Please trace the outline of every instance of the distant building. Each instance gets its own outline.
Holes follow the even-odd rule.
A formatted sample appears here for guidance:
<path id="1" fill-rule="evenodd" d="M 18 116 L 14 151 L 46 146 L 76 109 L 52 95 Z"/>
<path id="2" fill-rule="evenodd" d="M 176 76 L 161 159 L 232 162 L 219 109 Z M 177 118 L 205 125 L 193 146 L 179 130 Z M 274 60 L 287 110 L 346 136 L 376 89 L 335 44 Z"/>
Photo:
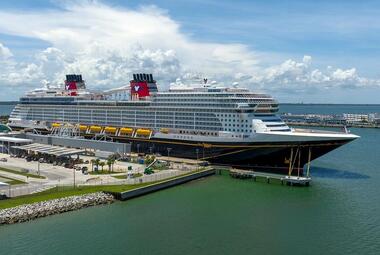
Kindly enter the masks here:
<path id="1" fill-rule="evenodd" d="M 370 122 L 369 114 L 345 114 L 347 113 L 343 114 L 343 119 L 345 119 L 347 123 L 351 123 L 364 122 L 366 123 Z"/>

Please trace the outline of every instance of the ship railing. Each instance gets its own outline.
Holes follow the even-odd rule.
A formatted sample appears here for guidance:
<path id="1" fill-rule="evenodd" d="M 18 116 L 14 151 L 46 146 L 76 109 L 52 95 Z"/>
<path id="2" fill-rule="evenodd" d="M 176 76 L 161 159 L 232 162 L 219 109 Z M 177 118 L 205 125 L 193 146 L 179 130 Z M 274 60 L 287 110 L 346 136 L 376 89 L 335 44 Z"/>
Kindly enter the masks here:
<path id="1" fill-rule="evenodd" d="M 340 134 L 344 132 L 331 131 L 329 130 L 319 130 L 307 129 L 297 128 L 293 128 L 294 133 L 295 132 L 306 133 L 317 133 L 334 134 Z"/>

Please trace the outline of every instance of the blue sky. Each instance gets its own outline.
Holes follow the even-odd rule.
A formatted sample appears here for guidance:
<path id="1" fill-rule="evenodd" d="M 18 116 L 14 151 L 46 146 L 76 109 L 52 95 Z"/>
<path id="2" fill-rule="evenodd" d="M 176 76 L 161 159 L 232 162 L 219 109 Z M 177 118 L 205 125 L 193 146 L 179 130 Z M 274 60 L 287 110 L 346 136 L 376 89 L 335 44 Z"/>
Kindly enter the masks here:
<path id="1" fill-rule="evenodd" d="M 380 70 L 378 62 L 380 54 L 380 3 L 376 1 L 221 1 L 214 0 L 170 1 L 14 1 L 0 1 L 0 15 L 4 17 L 0 22 L 0 63 L 5 67 L 0 73 L 0 86 L 4 87 L 0 100 L 14 100 L 29 88 L 40 86 L 41 82 L 59 82 L 65 72 L 82 72 L 89 84 L 97 88 L 107 88 L 121 85 L 129 79 L 128 75 L 141 69 L 155 73 L 163 88 L 178 77 L 187 77 L 192 73 L 201 73 L 226 85 L 236 80 L 244 86 L 270 93 L 283 102 L 364 103 L 380 103 Z"/>

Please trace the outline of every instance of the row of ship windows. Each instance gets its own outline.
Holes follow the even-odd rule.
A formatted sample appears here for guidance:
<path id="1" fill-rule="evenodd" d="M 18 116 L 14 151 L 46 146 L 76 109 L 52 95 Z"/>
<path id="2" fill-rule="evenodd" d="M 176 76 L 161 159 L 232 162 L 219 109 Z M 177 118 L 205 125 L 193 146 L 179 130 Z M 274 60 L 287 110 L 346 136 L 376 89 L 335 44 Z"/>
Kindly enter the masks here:
<path id="1" fill-rule="evenodd" d="M 170 112 L 172 114 L 175 112 L 182 112 L 189 112 L 192 114 L 200 114 L 204 113 L 206 114 L 223 112 L 227 112 L 232 113 L 236 112 L 236 109 L 226 108 L 222 109 L 218 108 L 200 108 L 196 109 L 192 106 L 187 108 L 188 107 L 169 108 L 165 107 L 153 109 L 148 112 L 153 112 L 155 111 L 166 114 L 166 112 Z M 70 109 L 73 112 L 77 112 L 78 110 L 72 108 L 62 109 L 63 108 L 59 109 L 52 107 L 50 109 L 46 106 L 40 106 L 45 108 L 43 110 L 39 110 L 37 111 L 44 112 L 61 112 L 64 110 L 66 111 Z M 80 109 L 80 112 L 93 112 L 95 111 L 104 112 L 104 110 L 99 110 L 93 109 L 95 110 L 85 109 Z M 20 109 L 16 109 L 12 112 L 14 113 L 18 113 L 17 112 L 21 111 L 23 112 L 28 110 L 26 109 L 18 110 Z M 137 110 L 136 109 L 137 113 L 141 113 L 141 111 Z M 107 110 L 105 111 L 110 112 L 114 110 Z M 193 113 L 189 111 L 195 110 Z M 114 112 L 119 112 L 115 109 Z M 133 113 L 135 112 L 133 111 L 129 111 Z"/>
<path id="2" fill-rule="evenodd" d="M 225 104 L 217 102 L 213 103 L 208 103 L 210 102 L 204 103 L 199 102 L 193 103 L 174 102 L 173 103 L 169 102 L 166 102 L 164 105 L 165 107 L 170 106 L 177 106 L 181 107 L 186 106 L 194 108 L 198 108 L 203 107 L 203 108 L 208 107 L 219 107 L 224 108 L 222 107 L 229 108 L 235 108 L 236 106 L 237 105 L 233 103 L 229 104 Z M 153 103 L 153 106 L 160 106 L 158 105 L 154 105 Z"/>
<path id="3" fill-rule="evenodd" d="M 78 111 L 58 110 L 56 111 L 24 111 L 20 112 L 18 111 L 14 111 L 13 114 L 24 114 L 28 113 L 44 115 L 53 114 L 57 114 L 61 115 L 65 114 L 70 115 L 84 114 L 91 115 L 104 115 L 120 117 L 121 116 L 136 116 L 134 115 L 141 116 L 174 116 L 172 115 L 181 116 L 209 116 L 214 117 L 215 115 L 214 114 L 206 113 L 176 113 L 172 111 L 173 112 L 156 112 L 158 113 L 152 112 L 122 112 L 96 111 Z"/>
<path id="4" fill-rule="evenodd" d="M 204 132 L 200 131 L 188 130 L 180 130 L 179 133 L 181 134 L 198 135 L 203 135 L 216 136 L 219 134 L 216 132 Z M 188 137 L 182 137 L 185 138 L 190 138 Z M 180 138 L 178 137 L 174 136 L 177 138 Z"/>
<path id="5" fill-rule="evenodd" d="M 209 97 L 225 97 L 234 96 L 234 94 L 224 94 L 226 93 L 220 94 L 209 94 L 202 92 L 198 92 L 200 93 L 189 94 L 191 93 L 183 93 L 179 94 L 169 93 L 162 93 L 155 96 L 155 98 L 163 98 L 167 99 L 175 97 L 204 97 L 208 98 Z"/>
<path id="6" fill-rule="evenodd" d="M 28 119 L 33 119 L 37 118 L 42 120 L 54 118 L 67 119 L 74 119 L 78 120 L 78 119 L 82 120 L 86 119 L 101 120 L 113 120 L 111 119 L 122 121 L 126 120 L 135 121 L 133 120 L 140 121 L 149 122 L 156 121 L 181 122 L 185 121 L 193 123 L 194 121 L 199 122 L 201 121 L 211 123 L 220 123 L 218 119 L 214 118 L 200 117 L 191 118 L 187 117 L 175 117 L 174 119 L 170 116 L 169 118 L 165 116 L 160 117 L 156 115 L 156 118 L 147 118 L 143 116 L 138 116 L 136 119 L 135 116 L 124 116 L 121 118 L 117 116 L 110 116 L 94 115 L 90 116 L 86 115 L 75 116 L 65 115 L 58 115 L 50 114 L 52 115 L 44 114 L 46 115 L 35 114 L 26 115 Z"/>
<path id="7" fill-rule="evenodd" d="M 76 118 L 65 118 L 60 117 L 56 118 L 41 118 L 42 121 L 52 121 L 71 122 L 95 122 L 107 124 L 112 123 L 122 124 L 123 123 L 142 123 L 145 125 L 152 123 L 153 125 L 152 121 L 140 120 L 132 120 L 122 119 L 124 120 L 117 119 L 113 119 L 95 118 L 84 118 L 80 119 L 80 121 Z M 172 121 L 158 120 L 154 122 L 158 125 L 161 124 L 170 124 L 171 126 L 186 125 L 192 126 L 196 125 L 201 125 L 214 126 L 221 127 L 220 123 L 211 122 L 203 121 L 205 122 L 198 121 L 194 122 L 182 121 L 178 121 L 174 122 Z M 30 120 L 34 120 L 35 118 L 28 117 L 25 119 Z"/>
<path id="8" fill-rule="evenodd" d="M 267 127 L 284 127 L 288 125 L 285 124 L 266 124 Z"/>
<path id="9" fill-rule="evenodd" d="M 224 129 L 225 131 L 238 132 L 244 132 L 248 133 L 248 132 L 252 133 L 252 129 L 247 130 L 249 129 L 233 129 L 227 128 L 229 129 Z"/>
<path id="10" fill-rule="evenodd" d="M 247 93 L 243 94 L 227 93 L 206 93 L 202 92 L 196 93 L 181 93 L 179 94 L 171 92 L 172 93 L 161 93 L 156 95 L 155 98 L 163 98 L 182 97 L 222 97 L 226 98 L 233 97 L 250 97 L 263 98 L 263 99 L 267 98 L 271 98 L 271 97 L 265 94 L 255 94 Z"/>
<path id="11" fill-rule="evenodd" d="M 222 123 L 223 121 L 226 122 L 239 122 L 239 121 L 238 119 L 234 120 L 236 119 L 221 119 Z M 240 120 L 241 123 L 242 122 L 243 123 L 244 122 L 248 123 L 248 120 Z"/>
<path id="12" fill-rule="evenodd" d="M 203 117 L 213 117 L 213 119 L 216 119 L 213 114 L 181 114 L 183 113 L 178 114 L 168 113 L 169 114 L 159 113 L 160 114 L 148 113 L 150 114 L 143 113 L 133 114 L 135 113 L 129 114 L 116 114 L 112 113 L 96 112 L 67 112 L 69 111 L 62 112 L 64 111 L 58 112 L 43 112 L 32 111 L 28 114 L 30 114 L 38 116 L 54 116 L 58 115 L 73 116 L 78 116 L 78 114 L 81 116 L 95 116 L 114 117 L 118 118 L 123 117 L 132 117 L 143 118 L 148 117 L 152 118 L 157 117 L 171 118 L 176 117 L 176 118 L 186 116 L 185 118 Z M 27 112 L 17 113 L 16 112 L 12 115 L 18 115 L 16 114 L 24 115 L 29 113 L 25 113 Z"/>
<path id="13" fill-rule="evenodd" d="M 102 115 L 107 114 L 108 116 L 120 118 L 120 117 L 125 115 L 129 117 L 134 117 L 135 115 L 142 116 L 146 115 L 149 116 L 154 116 L 155 112 L 157 116 L 172 116 L 174 115 L 179 116 L 183 115 L 184 116 L 215 116 L 211 113 L 201 113 L 197 112 L 197 113 L 186 112 L 174 113 L 173 111 L 169 112 L 160 111 L 156 112 L 150 111 L 128 111 L 106 110 L 108 111 L 100 110 L 82 110 L 84 109 L 78 110 L 67 109 L 63 110 L 59 109 L 44 110 L 34 109 L 30 113 L 38 115 L 45 115 L 68 114 L 66 115 L 78 114 L 97 115 Z M 222 117 L 238 117 L 240 114 L 222 113 L 224 114 L 214 114 Z M 26 111 L 13 110 L 12 116 L 15 116 L 19 114 L 25 114 L 28 112 Z M 255 114 L 255 116 L 264 117 L 272 116 L 270 117 L 276 116 L 273 114 L 261 114 L 259 115 Z M 276 119 L 270 120 L 262 120 L 265 121 L 276 121 L 280 119 Z"/>
<path id="14" fill-rule="evenodd" d="M 50 110 L 55 111 L 72 110 L 75 112 L 79 110 L 80 111 L 103 111 L 101 112 L 108 111 L 115 111 L 119 113 L 120 109 L 104 109 L 104 105 L 103 107 L 98 107 L 84 108 L 78 109 L 77 106 L 59 106 L 62 108 L 56 108 L 56 106 L 52 106 L 44 105 L 33 109 L 34 110 L 39 110 L 44 112 Z M 151 108 L 153 109 L 146 111 L 147 106 L 142 107 L 145 109 L 140 109 L 136 105 L 135 110 L 122 110 L 124 113 L 124 111 L 135 112 L 135 111 L 140 112 L 173 112 L 174 110 L 177 112 L 185 111 L 186 112 L 190 111 L 194 109 L 194 105 L 190 105 L 192 106 L 188 108 L 184 108 L 183 106 L 175 107 L 159 107 Z M 210 112 L 216 111 L 216 109 L 210 108 L 197 108 L 195 113 L 202 112 Z M 223 110 L 223 112 L 227 111 L 228 112 L 234 112 L 234 110 L 229 108 Z M 221 109 L 217 109 L 217 112 L 220 112 Z M 22 108 L 26 110 L 28 108 Z M 212 107 L 214 106 L 213 104 Z M 95 109 L 98 108 L 100 109 Z"/>
<path id="15" fill-rule="evenodd" d="M 49 108 L 51 109 L 46 108 L 42 109 L 38 108 L 34 109 L 26 109 L 28 108 L 18 109 L 16 108 L 13 112 L 14 114 L 21 113 L 33 112 L 38 113 L 44 114 L 53 113 L 57 113 L 62 114 L 63 112 L 69 114 L 85 113 L 89 114 L 93 113 L 110 114 L 116 114 L 120 115 L 123 114 L 152 115 L 156 114 L 159 115 L 171 115 L 175 114 L 188 115 L 195 115 L 213 116 L 215 115 L 210 113 L 204 112 L 189 112 L 189 109 L 176 109 L 175 112 L 171 109 L 158 111 L 152 109 L 152 111 L 130 110 L 121 110 L 123 111 L 118 110 L 88 109 L 80 109 L 66 108 L 68 109 L 63 108 L 59 109 L 55 108 Z"/>
<path id="16" fill-rule="evenodd" d="M 151 103 L 164 103 L 162 104 L 174 102 L 179 103 L 186 101 L 193 102 L 210 102 L 229 103 L 233 104 L 240 103 L 264 103 L 273 102 L 274 104 L 274 101 L 270 99 L 269 100 L 255 99 L 240 99 L 224 98 L 220 98 L 213 100 L 213 101 L 207 98 L 169 98 L 165 99 L 156 99 Z M 278 106 L 277 103 L 276 106 Z"/>
<path id="17" fill-rule="evenodd" d="M 249 125 L 245 124 L 247 125 L 242 124 L 241 127 L 245 127 L 248 128 L 248 127 L 252 128 L 252 125 Z M 226 126 L 235 127 L 235 124 L 230 124 L 232 123 L 228 124 L 228 126 L 226 123 Z M 236 127 L 239 127 L 239 124 L 236 124 Z"/>

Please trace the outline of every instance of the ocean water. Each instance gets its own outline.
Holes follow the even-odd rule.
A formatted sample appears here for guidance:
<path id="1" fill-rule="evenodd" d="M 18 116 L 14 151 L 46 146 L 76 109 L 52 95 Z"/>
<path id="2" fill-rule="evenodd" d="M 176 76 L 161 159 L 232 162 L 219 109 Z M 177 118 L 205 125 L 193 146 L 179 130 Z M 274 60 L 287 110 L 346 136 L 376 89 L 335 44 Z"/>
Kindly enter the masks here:
<path id="1" fill-rule="evenodd" d="M 15 104 L 13 103 L 2 103 L 4 104 L 0 104 L 0 116 L 7 115 L 9 115 L 15 106 Z"/>
<path id="2" fill-rule="evenodd" d="M 226 175 L 216 176 L 206 178 L 124 202 L 117 202 L 111 205 L 94 207 L 39 219 L 31 222 L 0 227 L 0 254 L 205 254 L 380 254 L 380 129 L 351 129 L 352 133 L 359 134 L 361 138 L 326 155 L 312 162 L 313 183 L 311 187 L 291 187 L 244 180 L 233 179 Z M 331 111 L 347 111 L 337 106 L 332 106 Z M 360 111 L 374 111 L 371 107 Z M 310 111 L 318 111 L 307 105 Z"/>

